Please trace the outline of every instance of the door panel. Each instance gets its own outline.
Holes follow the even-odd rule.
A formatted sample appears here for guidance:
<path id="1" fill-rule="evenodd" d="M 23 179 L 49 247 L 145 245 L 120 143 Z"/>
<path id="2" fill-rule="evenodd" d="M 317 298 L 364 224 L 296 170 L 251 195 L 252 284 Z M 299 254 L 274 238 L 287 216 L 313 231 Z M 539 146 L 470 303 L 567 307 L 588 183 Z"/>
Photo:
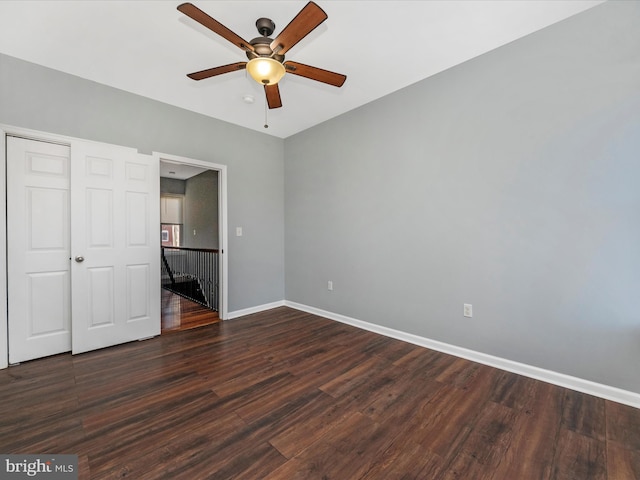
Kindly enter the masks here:
<path id="1" fill-rule="evenodd" d="M 28 243 L 32 252 L 45 252 L 62 251 L 67 252 L 69 248 L 68 215 L 69 203 L 68 190 L 24 187 L 27 197 L 28 233 Z"/>
<path id="2" fill-rule="evenodd" d="M 73 352 L 77 353 L 160 334 L 160 244 L 157 231 L 159 223 L 159 162 L 149 155 L 141 155 L 132 149 L 88 142 L 78 142 L 72 145 L 71 196 L 71 208 L 72 256 L 85 258 L 82 262 L 72 262 Z"/>
<path id="3" fill-rule="evenodd" d="M 131 265 L 127 266 L 127 322 L 146 320 L 151 314 L 149 300 L 150 280 L 151 282 L 149 264 L 145 265 Z"/>
<path id="4" fill-rule="evenodd" d="M 112 223 L 113 215 L 113 192 L 109 190 L 87 188 L 86 193 L 86 201 L 88 211 L 93 213 L 87 217 L 87 242 L 88 248 L 113 248 L 113 227 Z"/>
<path id="5" fill-rule="evenodd" d="M 127 233 L 127 247 L 150 247 L 149 216 L 148 212 L 150 205 L 148 194 L 135 192 L 127 192 L 126 197 Z"/>
<path id="6" fill-rule="evenodd" d="M 29 314 L 30 338 L 38 336 L 55 334 L 59 333 L 68 334 L 69 330 L 68 320 L 70 316 L 69 293 L 69 272 L 49 272 L 28 274 Z M 65 341 L 65 351 L 68 351 L 68 345 Z"/>
<path id="7" fill-rule="evenodd" d="M 70 159 L 69 147 L 60 145 L 7 136 L 7 242 L 9 361 L 15 363 L 68 351 L 71 347 L 70 269 L 70 221 L 69 217 Z"/>
<path id="8" fill-rule="evenodd" d="M 111 326 L 115 325 L 114 318 L 115 313 L 114 294 L 113 290 L 114 286 L 114 276 L 112 267 L 87 268 L 86 277 L 88 281 L 87 287 L 89 306 L 89 328 L 104 326 Z"/>

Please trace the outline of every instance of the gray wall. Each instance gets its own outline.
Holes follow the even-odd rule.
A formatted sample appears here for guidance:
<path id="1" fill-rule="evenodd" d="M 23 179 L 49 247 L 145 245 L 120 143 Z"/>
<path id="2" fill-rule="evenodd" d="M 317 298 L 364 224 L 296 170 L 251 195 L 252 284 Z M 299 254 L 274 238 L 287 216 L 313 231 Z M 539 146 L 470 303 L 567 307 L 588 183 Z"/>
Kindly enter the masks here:
<path id="1" fill-rule="evenodd" d="M 640 4 L 636 2 L 609 2 L 285 140 L 286 299 L 436 340 L 640 393 L 640 186 Z M 473 319 L 462 317 L 463 303 L 473 303 Z M 334 281 L 334 292 L 327 291 L 327 280 Z"/>
<path id="2" fill-rule="evenodd" d="M 186 180 L 184 203 L 184 246 L 191 248 L 219 248 L 218 237 L 218 175 L 216 171 L 207 171 Z"/>
<path id="3" fill-rule="evenodd" d="M 160 194 L 166 193 L 184 195 L 186 190 L 186 181 L 181 179 L 170 178 L 160 177 Z"/>
<path id="4" fill-rule="evenodd" d="M 243 237 L 229 236 L 228 254 L 229 258 L 229 312 L 281 300 L 284 296 L 283 238 L 284 230 L 283 197 L 283 140 L 272 137 L 139 96 L 0 54 L 0 123 L 86 139 L 133 147 L 144 153 L 155 151 L 226 165 L 228 174 L 228 221 L 231 232 L 236 225 L 245 227 Z"/>

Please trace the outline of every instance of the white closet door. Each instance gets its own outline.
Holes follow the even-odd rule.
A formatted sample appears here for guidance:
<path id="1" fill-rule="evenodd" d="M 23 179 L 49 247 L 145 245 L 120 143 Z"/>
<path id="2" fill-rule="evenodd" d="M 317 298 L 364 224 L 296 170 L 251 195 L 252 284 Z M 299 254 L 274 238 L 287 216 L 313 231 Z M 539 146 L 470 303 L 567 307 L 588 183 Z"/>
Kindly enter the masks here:
<path id="1" fill-rule="evenodd" d="M 72 352 L 78 353 L 160 334 L 160 258 L 159 161 L 151 156 L 139 154 L 133 149 L 89 142 L 72 142 L 71 196 L 72 310 Z"/>
<path id="2" fill-rule="evenodd" d="M 12 137 L 7 137 L 7 243 L 9 362 L 16 363 L 71 350 L 70 265 L 69 209 L 70 165 L 69 147 L 61 145 Z"/>

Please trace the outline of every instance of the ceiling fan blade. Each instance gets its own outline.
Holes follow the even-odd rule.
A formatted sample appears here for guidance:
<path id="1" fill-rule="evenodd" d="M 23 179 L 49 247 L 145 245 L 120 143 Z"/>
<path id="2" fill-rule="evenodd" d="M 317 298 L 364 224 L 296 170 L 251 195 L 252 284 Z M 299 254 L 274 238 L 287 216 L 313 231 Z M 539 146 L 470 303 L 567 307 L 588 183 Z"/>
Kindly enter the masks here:
<path id="1" fill-rule="evenodd" d="M 290 49 L 319 25 L 329 17 L 319 6 L 313 2 L 309 2 L 291 21 L 271 43 L 270 48 L 278 54 L 284 55 Z"/>
<path id="2" fill-rule="evenodd" d="M 270 109 L 278 108 L 282 107 L 282 104 L 278 85 L 277 83 L 264 86 L 267 102 Z"/>
<path id="3" fill-rule="evenodd" d="M 184 3 L 176 7 L 179 11 L 216 33 L 245 51 L 254 51 L 254 47 L 248 42 L 198 8 L 190 3 Z"/>
<path id="4" fill-rule="evenodd" d="M 337 73 L 311 66 L 291 61 L 286 61 L 284 65 L 287 72 L 293 74 L 305 77 L 317 81 L 338 87 L 342 86 L 346 80 L 346 75 Z"/>
<path id="5" fill-rule="evenodd" d="M 239 62 L 231 64 L 212 68 L 188 74 L 188 77 L 194 80 L 200 80 L 223 74 L 239 70 L 245 69 L 246 65 L 246 62 Z"/>

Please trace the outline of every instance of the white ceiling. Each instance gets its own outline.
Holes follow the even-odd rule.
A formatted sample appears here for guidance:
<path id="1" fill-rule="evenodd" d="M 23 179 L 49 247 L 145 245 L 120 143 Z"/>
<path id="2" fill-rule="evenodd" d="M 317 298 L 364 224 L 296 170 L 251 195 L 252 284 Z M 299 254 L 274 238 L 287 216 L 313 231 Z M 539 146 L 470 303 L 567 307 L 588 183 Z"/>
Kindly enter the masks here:
<path id="1" fill-rule="evenodd" d="M 186 180 L 207 170 L 207 169 L 194 166 L 182 163 L 172 162 L 165 160 L 160 160 L 160 177 L 173 178 L 173 179 Z"/>
<path id="2" fill-rule="evenodd" d="M 341 89 L 293 75 L 286 75 L 279 85 L 284 107 L 268 112 L 269 129 L 264 129 L 265 105 L 262 87 L 241 71 L 195 82 L 185 74 L 246 59 L 244 52 L 176 10 L 181 1 L 96 1 L 16 1 L 0 0 L 0 52 L 275 136 L 284 138 L 599 4 L 604 0 L 517 0 L 370 1 L 316 0 L 329 16 L 326 21 L 287 53 L 287 59 L 345 74 L 349 78 Z M 276 23 L 276 36 L 307 1 L 227 1 L 193 0 L 194 4 L 246 40 L 259 36 L 254 25 L 258 17 L 269 17 Z M 246 94 L 254 96 L 255 102 L 249 105 L 242 100 Z"/>

